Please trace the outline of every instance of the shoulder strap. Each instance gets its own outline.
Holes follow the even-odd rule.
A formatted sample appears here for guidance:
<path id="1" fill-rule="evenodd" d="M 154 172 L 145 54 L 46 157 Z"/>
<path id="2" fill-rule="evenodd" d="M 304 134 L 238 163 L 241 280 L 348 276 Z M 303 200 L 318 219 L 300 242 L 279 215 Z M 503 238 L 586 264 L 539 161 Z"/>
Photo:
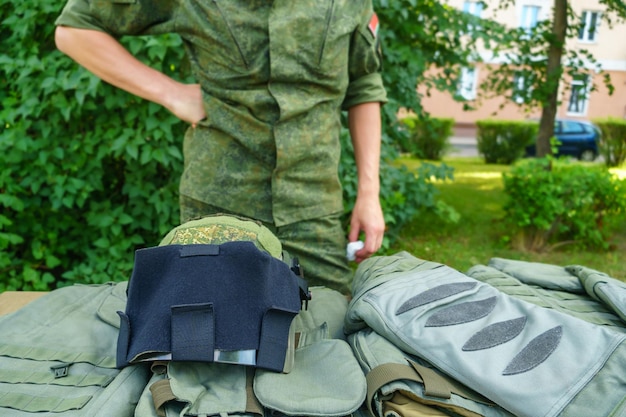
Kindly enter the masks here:
<path id="1" fill-rule="evenodd" d="M 375 415 L 372 409 L 372 402 L 374 394 L 386 384 L 399 380 L 408 380 L 416 382 L 423 385 L 425 395 L 448 399 L 454 394 L 476 402 L 493 405 L 493 403 L 484 397 L 466 388 L 453 379 L 444 376 L 427 367 L 420 365 L 413 361 L 407 359 L 408 363 L 407 365 L 396 363 L 386 363 L 373 368 L 366 376 L 368 390 L 367 395 L 367 405 L 370 412 Z"/>

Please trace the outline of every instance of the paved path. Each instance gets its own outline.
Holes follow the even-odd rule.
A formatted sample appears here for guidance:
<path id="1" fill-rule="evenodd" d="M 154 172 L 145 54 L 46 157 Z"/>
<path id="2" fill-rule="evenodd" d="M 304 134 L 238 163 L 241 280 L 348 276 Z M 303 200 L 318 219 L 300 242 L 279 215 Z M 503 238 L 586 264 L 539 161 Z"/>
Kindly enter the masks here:
<path id="1" fill-rule="evenodd" d="M 469 137 L 450 137 L 450 144 L 452 145 L 452 149 L 448 156 L 459 156 L 474 157 L 479 156 L 477 149 L 476 139 Z"/>

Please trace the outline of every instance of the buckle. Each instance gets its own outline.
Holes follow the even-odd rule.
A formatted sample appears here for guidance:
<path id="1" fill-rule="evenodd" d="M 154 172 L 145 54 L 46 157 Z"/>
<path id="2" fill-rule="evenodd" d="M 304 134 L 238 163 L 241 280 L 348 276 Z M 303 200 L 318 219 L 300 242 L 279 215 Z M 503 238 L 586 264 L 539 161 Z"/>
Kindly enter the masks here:
<path id="1" fill-rule="evenodd" d="M 71 363 L 62 363 L 64 364 L 55 365 L 50 367 L 50 368 L 54 374 L 54 378 L 56 379 L 68 376 L 69 372 L 69 368 L 71 365 Z"/>

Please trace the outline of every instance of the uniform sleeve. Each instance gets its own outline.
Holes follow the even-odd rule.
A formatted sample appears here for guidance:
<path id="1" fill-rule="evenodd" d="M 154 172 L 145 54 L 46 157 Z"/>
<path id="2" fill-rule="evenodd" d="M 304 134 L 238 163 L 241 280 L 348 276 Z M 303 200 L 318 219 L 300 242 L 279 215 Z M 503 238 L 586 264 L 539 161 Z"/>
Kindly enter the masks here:
<path id="1" fill-rule="evenodd" d="M 153 35 L 167 33 L 175 31 L 175 19 L 177 2 L 165 0 L 69 0 L 55 22 L 59 26 L 65 26 L 102 31 L 117 37 L 124 35 Z"/>
<path id="2" fill-rule="evenodd" d="M 387 97 L 382 78 L 382 56 L 378 36 L 378 18 L 370 7 L 362 13 L 362 18 L 358 28 L 354 33 L 351 42 L 349 62 L 349 73 L 350 81 L 342 107 L 345 110 L 355 105 L 368 102 L 387 102 Z"/>

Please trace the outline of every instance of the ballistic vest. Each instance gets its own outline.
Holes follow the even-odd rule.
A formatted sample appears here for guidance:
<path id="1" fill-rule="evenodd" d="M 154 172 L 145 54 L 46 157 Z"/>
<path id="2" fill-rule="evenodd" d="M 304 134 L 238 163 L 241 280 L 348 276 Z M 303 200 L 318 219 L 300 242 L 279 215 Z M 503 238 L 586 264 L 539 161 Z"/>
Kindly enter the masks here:
<path id="1" fill-rule="evenodd" d="M 518 417 L 611 416 L 626 416 L 626 341 L 626 334 L 588 322 L 553 309 L 544 308 L 506 294 L 491 286 L 443 265 L 418 259 L 406 253 L 393 256 L 371 258 L 361 263 L 354 280 L 353 299 L 347 312 L 345 328 L 352 340 L 364 339 L 370 329 L 407 355 L 404 360 L 415 369 L 410 360 L 412 356 L 422 359 L 431 368 L 471 389 L 508 412 Z M 451 406 L 460 400 L 449 387 L 430 389 L 425 381 L 422 389 L 442 396 L 449 396 Z M 362 348 L 352 343 L 358 358 Z M 613 296 L 614 300 L 622 299 L 624 293 Z M 373 367 L 370 362 L 365 369 Z"/>
<path id="2" fill-rule="evenodd" d="M 124 307 L 126 299 L 126 282 L 116 284 L 90 285 L 77 285 L 57 289 L 35 300 L 13 313 L 0 317 L 0 416 L 5 417 L 24 417 L 28 416 L 45 417 L 132 417 L 137 403 L 150 376 L 149 368 L 146 364 L 129 366 L 121 370 L 116 368 L 116 344 L 119 322 L 116 311 Z"/>

